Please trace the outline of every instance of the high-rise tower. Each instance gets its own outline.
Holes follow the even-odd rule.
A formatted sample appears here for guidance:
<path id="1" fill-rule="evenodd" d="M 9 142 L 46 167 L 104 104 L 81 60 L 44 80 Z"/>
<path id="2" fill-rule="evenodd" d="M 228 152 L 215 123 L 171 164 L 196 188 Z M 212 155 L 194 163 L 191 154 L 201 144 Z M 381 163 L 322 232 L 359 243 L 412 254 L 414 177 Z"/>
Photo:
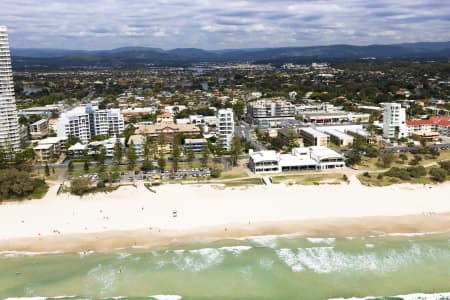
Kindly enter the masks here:
<path id="1" fill-rule="evenodd" d="M 15 100 L 13 78 L 9 46 L 8 40 L 7 29 L 5 26 L 0 26 L 0 147 L 4 149 L 11 149 L 15 151 L 20 150 L 20 139 L 18 118 Z"/>

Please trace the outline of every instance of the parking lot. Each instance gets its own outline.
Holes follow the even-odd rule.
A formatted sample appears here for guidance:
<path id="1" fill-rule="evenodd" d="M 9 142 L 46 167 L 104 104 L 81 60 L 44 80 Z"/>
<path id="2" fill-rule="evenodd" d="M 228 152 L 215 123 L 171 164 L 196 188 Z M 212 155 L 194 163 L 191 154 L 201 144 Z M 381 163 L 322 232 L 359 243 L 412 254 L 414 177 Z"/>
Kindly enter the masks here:
<path id="1" fill-rule="evenodd" d="M 129 182 L 147 180 L 165 180 L 172 179 L 195 178 L 206 178 L 211 176 L 211 170 L 208 168 L 194 168 L 190 169 L 181 169 L 176 172 L 167 172 L 169 171 L 160 172 L 159 170 L 147 171 L 141 171 L 121 172 L 118 179 L 112 181 L 116 183 L 125 182 Z M 80 177 L 88 178 L 92 182 L 96 183 L 100 181 L 100 176 L 96 173 L 91 174 L 80 175 Z M 69 178 L 70 181 L 73 178 Z"/>

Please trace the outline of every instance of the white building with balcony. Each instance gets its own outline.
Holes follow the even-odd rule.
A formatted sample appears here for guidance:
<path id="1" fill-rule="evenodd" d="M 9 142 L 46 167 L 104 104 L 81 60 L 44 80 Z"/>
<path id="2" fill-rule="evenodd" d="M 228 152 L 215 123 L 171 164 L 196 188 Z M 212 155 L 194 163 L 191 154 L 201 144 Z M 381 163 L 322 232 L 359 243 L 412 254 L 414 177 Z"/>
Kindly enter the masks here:
<path id="1" fill-rule="evenodd" d="M 119 109 L 107 109 L 103 110 L 95 110 L 93 113 L 94 131 L 94 135 L 122 134 L 125 128 L 124 121 L 122 113 Z"/>
<path id="2" fill-rule="evenodd" d="M 322 170 L 338 168 L 342 168 L 345 166 L 344 157 L 338 153 L 326 147 L 320 146 L 314 146 L 310 147 L 306 147 L 294 148 L 290 154 L 281 154 L 271 150 L 254 152 L 250 149 L 249 156 L 249 161 L 248 165 L 250 170 L 255 173 L 275 173 L 291 171 L 316 170 Z"/>
<path id="3" fill-rule="evenodd" d="M 223 109 L 218 110 L 217 115 L 218 120 L 217 131 L 217 136 L 224 146 L 225 149 L 230 150 L 232 142 L 234 135 L 234 114 L 231 108 Z"/>
<path id="4" fill-rule="evenodd" d="M 401 138 L 407 136 L 406 113 L 406 109 L 401 107 L 401 104 L 395 103 L 387 103 L 384 105 L 383 128 L 383 138 Z"/>
<path id="5" fill-rule="evenodd" d="M 113 109 L 99 110 L 97 105 L 88 104 L 88 105 L 77 107 L 67 112 L 61 114 L 57 123 L 57 135 L 61 137 L 76 136 L 84 143 L 88 143 L 93 136 L 100 135 L 118 135 L 123 133 L 124 129 L 124 120 L 122 114 L 119 109 Z"/>

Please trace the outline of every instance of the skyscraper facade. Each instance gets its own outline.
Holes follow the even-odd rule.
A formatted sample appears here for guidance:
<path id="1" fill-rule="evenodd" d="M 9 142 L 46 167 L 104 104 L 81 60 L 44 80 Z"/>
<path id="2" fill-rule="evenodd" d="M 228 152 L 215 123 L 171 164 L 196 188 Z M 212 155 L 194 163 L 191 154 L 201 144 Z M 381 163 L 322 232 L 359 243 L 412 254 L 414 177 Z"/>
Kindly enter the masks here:
<path id="1" fill-rule="evenodd" d="M 15 151 L 20 150 L 20 142 L 19 125 L 14 93 L 14 88 L 10 54 L 7 31 L 6 26 L 0 26 L 0 147 L 4 149 L 11 149 Z"/>

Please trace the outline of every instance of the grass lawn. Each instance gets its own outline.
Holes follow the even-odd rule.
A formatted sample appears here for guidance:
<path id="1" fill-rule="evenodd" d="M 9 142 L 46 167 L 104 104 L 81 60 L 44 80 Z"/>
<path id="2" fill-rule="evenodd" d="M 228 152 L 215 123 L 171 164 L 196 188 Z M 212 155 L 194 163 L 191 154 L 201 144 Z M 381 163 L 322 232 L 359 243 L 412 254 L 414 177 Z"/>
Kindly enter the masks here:
<path id="1" fill-rule="evenodd" d="M 395 184 L 407 183 L 416 184 L 429 184 L 436 183 L 428 176 L 426 176 L 418 178 L 411 178 L 410 180 L 406 181 L 399 178 L 394 177 L 384 176 L 380 179 L 377 177 L 379 173 L 372 173 L 371 175 L 369 172 L 370 176 L 371 177 L 369 177 L 362 175 L 358 175 L 357 177 L 363 185 L 372 186 L 387 186 Z"/>
<path id="2" fill-rule="evenodd" d="M 248 178 L 244 179 L 224 182 L 222 183 L 227 187 L 235 187 L 251 185 L 262 185 L 263 183 L 261 178 Z"/>
<path id="3" fill-rule="evenodd" d="M 438 183 L 431 178 L 428 173 L 430 169 L 435 166 L 426 167 L 427 175 L 417 178 L 411 178 L 408 180 L 403 180 L 396 177 L 382 176 L 382 178 L 379 178 L 379 175 L 385 172 L 368 172 L 369 176 L 365 176 L 361 174 L 356 177 L 359 179 L 362 184 L 370 186 L 386 186 L 396 184 L 408 183 L 415 184 L 434 184 Z M 447 181 L 450 181 L 450 176 L 447 176 Z M 408 166 L 404 164 L 403 168 L 407 168 Z"/>
<path id="4" fill-rule="evenodd" d="M 225 172 L 222 173 L 219 179 L 226 179 L 243 178 L 248 177 L 248 173 L 241 169 L 233 169 L 233 170 Z"/>
<path id="5" fill-rule="evenodd" d="M 418 155 L 422 157 L 422 161 L 419 162 L 419 166 L 420 165 L 426 166 L 441 161 L 450 160 L 450 150 L 446 150 L 444 151 L 440 151 L 440 156 L 436 158 L 433 158 L 429 155 Z M 362 170 L 373 171 L 386 169 L 378 166 L 377 165 L 378 158 L 372 158 L 364 157 L 358 167 Z M 408 162 L 415 157 L 410 153 L 404 153 L 408 159 L 402 164 L 400 159 L 398 158 L 399 154 L 395 153 L 397 158 L 390 167 L 405 167 L 409 166 Z"/>
<path id="6" fill-rule="evenodd" d="M 275 184 L 283 183 L 292 184 L 306 185 L 325 184 L 340 184 L 345 182 L 344 178 L 342 174 L 306 174 L 302 175 L 290 175 L 276 176 L 272 177 L 272 182 Z"/>

